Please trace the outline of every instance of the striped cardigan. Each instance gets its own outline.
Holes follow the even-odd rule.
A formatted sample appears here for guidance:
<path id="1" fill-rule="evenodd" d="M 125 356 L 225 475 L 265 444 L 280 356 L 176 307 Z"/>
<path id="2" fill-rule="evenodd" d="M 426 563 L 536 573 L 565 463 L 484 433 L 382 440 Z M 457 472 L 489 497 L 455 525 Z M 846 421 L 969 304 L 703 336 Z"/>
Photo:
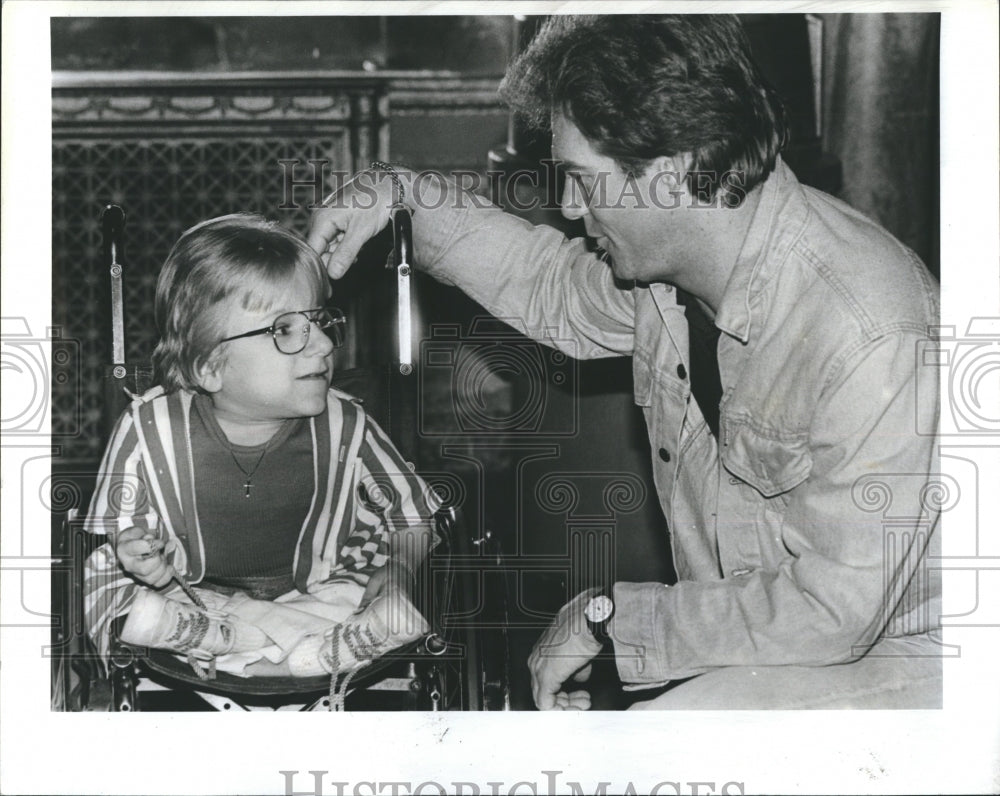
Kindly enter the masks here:
<path id="1" fill-rule="evenodd" d="M 162 540 L 175 542 L 169 563 L 193 585 L 205 577 L 204 546 L 196 508 L 197 489 L 194 483 L 189 421 L 193 395 L 183 391 L 166 394 L 160 386 L 135 399 L 117 422 L 100 467 L 95 493 L 85 522 L 88 531 L 113 538 L 93 552 L 85 564 L 84 610 L 87 629 L 103 658 L 110 650 L 112 621 L 127 613 L 142 585 L 120 566 L 113 548 L 114 535 L 130 527 L 140 527 Z M 389 535 L 400 529 L 423 526 L 431 530 L 438 499 L 423 480 L 413 473 L 381 428 L 345 393 L 330 389 L 325 412 L 310 419 L 313 447 L 313 498 L 297 541 L 293 564 L 295 588 L 305 594 L 332 577 L 350 577 L 363 584 L 374 570 L 387 562 Z"/>

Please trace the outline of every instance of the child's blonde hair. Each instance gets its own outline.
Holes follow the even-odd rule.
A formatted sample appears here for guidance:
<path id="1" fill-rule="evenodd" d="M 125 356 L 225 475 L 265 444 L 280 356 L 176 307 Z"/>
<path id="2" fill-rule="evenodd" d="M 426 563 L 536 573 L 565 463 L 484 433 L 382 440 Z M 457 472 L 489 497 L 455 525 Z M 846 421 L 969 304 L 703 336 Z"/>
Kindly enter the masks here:
<path id="1" fill-rule="evenodd" d="M 329 297 L 330 284 L 319 257 L 300 236 L 257 214 L 240 213 L 207 220 L 187 230 L 173 247 L 159 275 L 155 300 L 155 316 L 160 338 L 152 357 L 160 382 L 168 392 L 181 389 L 200 391 L 198 372 L 210 359 L 224 336 L 225 314 L 217 311 L 220 304 L 236 296 L 245 310 L 256 311 L 265 308 L 275 288 L 287 288 L 297 271 L 306 276 L 321 305 Z"/>

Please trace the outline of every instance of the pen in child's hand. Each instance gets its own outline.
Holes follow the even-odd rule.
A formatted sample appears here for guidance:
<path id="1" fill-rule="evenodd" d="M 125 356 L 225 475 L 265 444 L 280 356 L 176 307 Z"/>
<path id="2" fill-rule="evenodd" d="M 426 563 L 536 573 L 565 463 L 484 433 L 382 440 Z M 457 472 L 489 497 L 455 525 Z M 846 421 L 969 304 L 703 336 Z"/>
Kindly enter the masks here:
<path id="1" fill-rule="evenodd" d="M 205 604 L 186 580 L 172 565 L 169 565 L 171 573 L 171 578 L 177 583 L 192 602 L 198 607 L 206 611 L 208 610 Z M 158 540 L 152 534 L 148 534 L 142 538 L 150 544 L 150 551 L 142 555 L 141 558 L 146 558 L 161 554 L 165 546 L 164 543 Z"/>
<path id="2" fill-rule="evenodd" d="M 205 604 L 186 580 L 177 570 L 171 567 L 172 573 L 172 577 L 182 589 L 187 596 L 191 599 L 193 603 L 204 611 L 208 611 L 207 607 Z"/>

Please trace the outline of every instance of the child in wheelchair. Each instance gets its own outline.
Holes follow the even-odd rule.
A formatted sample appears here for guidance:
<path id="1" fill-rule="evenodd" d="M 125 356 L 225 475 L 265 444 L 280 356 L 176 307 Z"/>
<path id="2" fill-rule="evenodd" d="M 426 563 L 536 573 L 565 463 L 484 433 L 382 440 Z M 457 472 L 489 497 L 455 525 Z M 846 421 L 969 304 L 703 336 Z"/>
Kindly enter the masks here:
<path id="1" fill-rule="evenodd" d="M 206 665 L 244 676 L 306 676 L 353 671 L 368 661 L 427 632 L 426 622 L 407 597 L 406 586 L 431 547 L 437 499 L 380 429 L 349 396 L 331 388 L 334 349 L 342 342 L 346 320 L 339 310 L 324 307 L 331 288 L 318 257 L 302 239 L 257 215 L 237 214 L 207 221 L 186 232 L 173 248 L 158 278 L 154 312 L 161 337 L 153 357 L 161 385 L 135 398 L 118 421 L 105 454 L 85 528 L 109 538 L 86 560 L 84 589 L 86 629 L 105 658 L 115 641 L 168 650 L 185 657 L 202 676 Z"/>

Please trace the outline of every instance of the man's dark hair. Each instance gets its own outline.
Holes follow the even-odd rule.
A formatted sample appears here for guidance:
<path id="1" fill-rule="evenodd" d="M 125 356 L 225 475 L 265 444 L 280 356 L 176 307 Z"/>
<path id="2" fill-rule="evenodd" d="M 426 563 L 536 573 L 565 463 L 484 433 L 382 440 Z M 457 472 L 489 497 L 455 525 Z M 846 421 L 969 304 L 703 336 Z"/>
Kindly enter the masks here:
<path id="1" fill-rule="evenodd" d="M 719 15 L 604 15 L 600 16 L 556 16 L 547 21 L 525 51 L 511 65 L 501 87 L 501 96 L 533 126 L 545 129 L 553 112 L 565 114 L 600 153 L 613 159 L 628 172 L 643 171 L 655 157 L 691 152 L 693 158 L 688 179 L 689 190 L 714 197 L 718 191 L 741 193 L 736 202 L 771 173 L 785 138 L 784 112 L 779 99 L 760 74 L 750 55 L 750 45 L 737 18 Z"/>

